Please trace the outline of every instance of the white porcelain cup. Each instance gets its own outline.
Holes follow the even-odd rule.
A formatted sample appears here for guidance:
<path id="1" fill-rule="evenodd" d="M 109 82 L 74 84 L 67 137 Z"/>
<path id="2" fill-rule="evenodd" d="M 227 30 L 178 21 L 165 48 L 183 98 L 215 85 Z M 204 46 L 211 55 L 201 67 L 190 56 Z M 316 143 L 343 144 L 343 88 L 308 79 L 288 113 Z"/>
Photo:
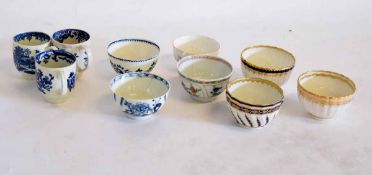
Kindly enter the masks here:
<path id="1" fill-rule="evenodd" d="M 23 78 L 28 79 L 35 79 L 35 56 L 39 53 L 44 51 L 47 50 L 50 45 L 50 36 L 42 32 L 25 32 L 23 33 L 17 34 L 17 35 L 13 37 L 13 53 L 14 63 L 17 69 L 21 74 Z"/>
<path id="2" fill-rule="evenodd" d="M 60 103 L 65 101 L 70 95 L 72 90 L 75 86 L 76 72 L 76 59 L 74 55 L 65 51 L 61 50 L 48 50 L 50 51 L 45 51 L 38 54 L 35 59 L 36 71 L 36 77 L 37 85 L 39 90 L 42 94 L 45 100 L 52 103 Z"/>
<path id="3" fill-rule="evenodd" d="M 79 78 L 84 70 L 85 71 L 88 67 L 89 63 L 92 59 L 92 56 L 91 51 L 89 47 L 90 43 L 90 35 L 85 31 L 78 29 L 63 29 L 53 33 L 52 37 L 52 41 L 53 45 L 59 49 L 61 49 L 71 53 L 76 57 L 76 61 L 78 74 Z"/>

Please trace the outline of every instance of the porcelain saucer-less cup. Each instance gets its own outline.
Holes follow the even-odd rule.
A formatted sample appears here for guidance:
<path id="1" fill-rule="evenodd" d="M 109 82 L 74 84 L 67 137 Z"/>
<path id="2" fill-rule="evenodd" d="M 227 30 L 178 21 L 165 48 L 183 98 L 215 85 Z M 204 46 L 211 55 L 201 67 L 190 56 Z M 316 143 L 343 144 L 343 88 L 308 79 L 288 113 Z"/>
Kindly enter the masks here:
<path id="1" fill-rule="evenodd" d="M 81 77 L 82 73 L 88 68 L 89 62 L 93 59 L 90 47 L 90 35 L 85 31 L 78 29 L 63 29 L 53 33 L 52 37 L 52 41 L 53 45 L 59 49 L 60 49 L 64 50 L 73 54 L 76 58 L 77 69 L 78 73 L 77 72 L 78 77 Z"/>
<path id="2" fill-rule="evenodd" d="M 184 57 L 192 55 L 197 55 L 201 54 L 214 56 L 218 56 L 218 53 L 220 48 L 220 44 L 215 39 L 205 36 L 199 35 L 196 35 L 192 36 L 183 36 L 178 38 L 174 40 L 173 45 L 174 56 L 177 62 L 178 61 Z"/>
<path id="3" fill-rule="evenodd" d="M 17 69 L 22 75 L 25 79 L 35 79 L 35 56 L 39 53 L 44 51 L 47 50 L 50 45 L 50 42 L 51 38 L 46 34 L 42 32 L 25 32 L 23 33 L 17 34 L 17 35 L 13 37 L 13 55 L 14 63 Z"/>
<path id="4" fill-rule="evenodd" d="M 129 72 L 151 72 L 155 66 L 157 62 L 160 51 L 160 47 L 153 42 L 147 40 L 141 39 L 122 39 L 111 42 L 108 46 L 107 49 L 111 66 L 112 66 L 116 73 L 121 74 Z"/>
<path id="5" fill-rule="evenodd" d="M 61 50 L 51 50 L 42 52 L 37 55 L 35 60 L 36 68 L 36 78 L 38 89 L 42 94 L 45 100 L 52 103 L 60 103 L 65 101 L 70 95 L 72 90 L 75 86 L 76 72 L 76 59 L 74 55 L 65 51 Z"/>
<path id="6" fill-rule="evenodd" d="M 353 81 L 347 77 L 341 74 L 333 72 L 327 71 L 317 70 L 315 71 L 310 71 L 306 72 L 299 76 L 297 84 L 298 94 L 299 100 L 307 111 L 312 114 L 314 118 L 319 119 L 329 119 L 344 113 L 350 104 L 355 93 L 356 87 Z"/>
<path id="7" fill-rule="evenodd" d="M 227 101 L 234 118 L 238 124 L 242 127 L 251 128 L 263 127 L 273 120 L 278 113 L 284 98 L 283 92 L 281 88 L 276 84 L 268 80 L 257 78 L 241 78 L 231 82 L 227 85 L 226 94 Z"/>
<path id="8" fill-rule="evenodd" d="M 168 81 L 161 77 L 157 75 L 145 72 L 129 72 L 131 73 L 120 74 L 116 76 L 112 79 L 110 83 L 110 87 L 114 95 L 114 99 L 121 107 L 126 116 L 132 119 L 148 119 L 153 114 L 160 110 L 167 100 L 170 89 L 170 85 Z"/>
<path id="9" fill-rule="evenodd" d="M 255 45 L 257 46 L 246 47 L 241 53 L 241 68 L 244 76 L 250 78 L 259 78 L 266 79 L 272 81 L 281 86 L 288 80 L 293 69 L 295 65 L 295 57 L 289 52 L 283 49 L 277 47 L 264 45 Z"/>
<path id="10" fill-rule="evenodd" d="M 201 102 L 209 102 L 215 100 L 219 94 L 223 92 L 232 74 L 233 69 L 231 64 L 225 60 L 221 58 L 213 56 L 205 55 L 194 55 L 185 57 L 178 61 L 177 68 L 178 66 L 178 72 L 182 79 L 182 86 L 191 97 L 195 100 Z"/>

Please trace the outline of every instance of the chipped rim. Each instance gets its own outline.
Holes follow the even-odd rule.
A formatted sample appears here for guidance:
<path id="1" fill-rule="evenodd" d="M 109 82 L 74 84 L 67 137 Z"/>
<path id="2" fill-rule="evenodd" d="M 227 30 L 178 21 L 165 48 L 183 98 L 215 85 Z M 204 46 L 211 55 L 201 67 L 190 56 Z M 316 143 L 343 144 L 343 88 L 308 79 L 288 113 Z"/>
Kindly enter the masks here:
<path id="1" fill-rule="evenodd" d="M 313 101 L 323 104 L 336 105 L 340 105 L 349 103 L 352 99 L 356 91 L 356 86 L 354 82 L 349 78 L 342 74 L 336 73 L 336 72 L 321 70 L 311 70 L 313 71 L 308 71 L 301 74 L 298 79 L 297 82 L 297 88 L 300 94 L 301 95 Z M 352 93 L 344 96 L 337 96 L 339 97 L 333 96 L 329 96 L 319 95 L 307 90 L 303 87 L 301 81 L 305 78 L 310 77 L 312 76 L 326 76 L 338 79 L 344 82 L 350 86 L 352 90 Z"/>
<path id="2" fill-rule="evenodd" d="M 291 70 L 295 67 L 296 60 L 293 54 L 286 50 L 285 49 L 274 46 L 266 45 L 252 45 L 254 46 L 250 46 L 243 49 L 240 55 L 241 61 L 243 64 L 255 70 L 260 71 L 267 73 L 282 73 L 287 72 Z M 274 68 L 264 67 L 258 66 L 254 64 L 247 61 L 246 58 L 243 57 L 243 53 L 248 50 L 255 48 L 270 48 L 278 50 L 286 53 L 290 55 L 290 57 L 293 61 L 292 65 L 287 67 L 279 68 Z"/>

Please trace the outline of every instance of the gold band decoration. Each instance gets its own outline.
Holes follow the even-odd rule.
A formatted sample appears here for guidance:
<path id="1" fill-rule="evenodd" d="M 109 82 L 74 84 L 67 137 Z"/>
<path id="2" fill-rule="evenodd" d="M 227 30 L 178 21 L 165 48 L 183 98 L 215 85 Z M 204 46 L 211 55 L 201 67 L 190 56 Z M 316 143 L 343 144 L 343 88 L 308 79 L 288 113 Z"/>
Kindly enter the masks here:
<path id="1" fill-rule="evenodd" d="M 328 71 L 318 70 L 316 71 L 309 71 L 304 73 L 299 76 L 297 83 L 297 87 L 299 95 L 301 95 L 305 98 L 317 103 L 325 105 L 341 105 L 349 103 L 352 99 L 356 91 L 356 87 L 353 81 L 349 78 L 341 74 L 334 72 Z M 305 79 L 309 78 L 314 76 L 322 76 L 334 78 L 342 81 L 349 85 L 353 91 L 349 94 L 344 96 L 329 96 L 319 95 L 304 88 L 301 82 Z M 339 87 L 334 87 L 337 88 Z"/>

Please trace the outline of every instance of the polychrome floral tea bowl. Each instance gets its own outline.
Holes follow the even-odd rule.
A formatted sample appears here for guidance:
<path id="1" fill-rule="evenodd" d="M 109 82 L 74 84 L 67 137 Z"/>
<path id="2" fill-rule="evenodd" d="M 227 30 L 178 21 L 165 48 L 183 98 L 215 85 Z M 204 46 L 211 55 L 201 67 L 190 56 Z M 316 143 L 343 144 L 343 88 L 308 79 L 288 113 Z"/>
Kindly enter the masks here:
<path id="1" fill-rule="evenodd" d="M 272 81 L 281 86 L 288 80 L 293 69 L 295 65 L 295 57 L 289 52 L 283 49 L 274 46 L 260 45 L 248 47 L 241 52 L 241 68 L 244 76 L 251 78 L 259 78 L 266 79 Z"/>
<path id="2" fill-rule="evenodd" d="M 26 32 L 18 34 L 17 35 L 13 37 L 13 53 L 14 63 L 17 69 L 25 79 L 35 79 L 35 58 L 37 54 L 46 50 L 47 50 L 50 45 L 50 41 L 51 39 L 48 35 L 42 32 Z"/>
<path id="3" fill-rule="evenodd" d="M 214 39 L 206 36 L 198 35 L 194 35 L 192 36 L 183 36 L 178 38 L 174 40 L 173 45 L 174 56 L 177 62 L 178 61 L 184 57 L 192 55 L 199 55 L 201 54 L 206 55 L 217 56 L 220 48 L 220 44 Z"/>
<path id="4" fill-rule="evenodd" d="M 227 101 L 230 109 L 236 122 L 242 127 L 248 128 L 252 128 L 263 127 L 273 120 L 278 113 L 284 98 L 283 92 L 281 88 L 276 84 L 268 80 L 261 79 L 257 78 L 241 78 L 231 82 L 227 85 L 226 94 Z"/>
<path id="5" fill-rule="evenodd" d="M 129 72 L 131 73 L 120 74 L 116 76 L 112 79 L 110 83 L 110 87 L 114 95 L 114 101 L 121 106 L 122 110 L 129 118 L 134 119 L 148 119 L 153 114 L 160 110 L 164 105 L 167 99 L 170 89 L 170 85 L 168 81 L 161 77 L 157 75 L 145 72 Z"/>
<path id="6" fill-rule="evenodd" d="M 353 81 L 349 78 L 341 74 L 335 72 L 327 71 L 318 70 L 314 71 L 310 71 L 306 72 L 299 76 L 297 84 L 298 94 L 299 100 L 307 111 L 312 114 L 312 117 L 319 119 L 329 119 L 344 113 L 351 103 L 351 102 L 356 91 L 356 87 Z"/>
<path id="7" fill-rule="evenodd" d="M 207 55 L 195 55 L 185 57 L 178 61 L 178 72 L 181 77 L 182 81 L 182 86 L 191 97 L 195 100 L 202 102 L 208 102 L 212 101 L 220 94 L 225 90 L 225 87 L 229 80 L 232 74 L 233 69 L 230 63 L 223 59 L 218 57 Z"/>
<path id="8" fill-rule="evenodd" d="M 147 40 L 141 39 L 120 39 L 110 43 L 107 48 L 111 66 L 119 74 L 130 72 L 151 72 L 155 66 L 157 62 L 160 51 L 160 47 L 153 42 Z"/>

